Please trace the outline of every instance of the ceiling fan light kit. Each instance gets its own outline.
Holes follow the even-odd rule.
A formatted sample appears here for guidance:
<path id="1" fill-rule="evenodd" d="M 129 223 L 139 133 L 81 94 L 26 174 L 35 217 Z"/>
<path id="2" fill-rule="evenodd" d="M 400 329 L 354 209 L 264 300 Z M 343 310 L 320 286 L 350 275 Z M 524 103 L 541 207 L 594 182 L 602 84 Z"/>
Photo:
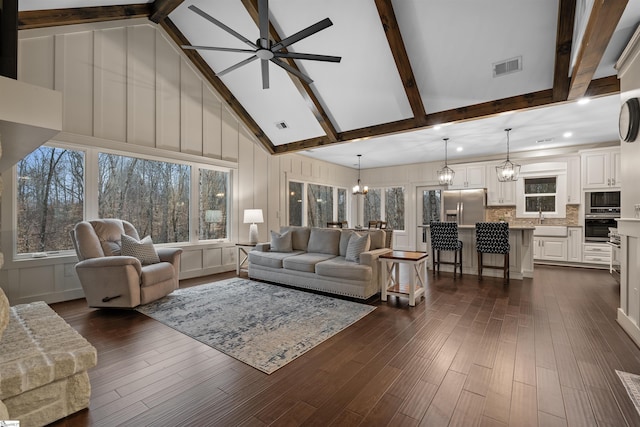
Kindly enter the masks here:
<path id="1" fill-rule="evenodd" d="M 210 46 L 182 45 L 182 49 L 246 53 L 252 53 L 253 55 L 217 73 L 219 77 L 254 61 L 259 59 L 261 63 L 262 84 L 264 89 L 269 88 L 269 61 L 289 72 L 308 84 L 314 83 L 310 77 L 280 58 L 285 58 L 311 60 L 327 62 L 340 62 L 342 57 L 325 55 L 292 52 L 288 52 L 286 48 L 295 43 L 333 25 L 330 19 L 326 18 L 274 44 L 269 38 L 268 0 L 258 0 L 259 25 L 260 37 L 255 43 L 251 41 L 194 5 L 189 5 L 189 9 L 251 47 L 251 49 L 240 49 Z"/>
<path id="2" fill-rule="evenodd" d="M 360 160 L 362 155 L 358 153 L 358 176 L 357 183 L 352 189 L 352 194 L 355 195 L 365 195 L 369 192 L 368 186 L 364 186 L 361 184 L 360 173 Z"/>
<path id="3" fill-rule="evenodd" d="M 507 155 L 506 160 L 496 167 L 496 172 L 498 181 L 503 182 L 516 181 L 518 180 L 521 166 L 509 160 L 509 133 L 512 129 L 510 128 L 504 129 L 507 133 Z"/>
<path id="4" fill-rule="evenodd" d="M 442 138 L 445 142 L 445 163 L 443 168 L 437 171 L 438 178 L 441 185 L 452 185 L 455 173 L 452 169 L 448 167 L 447 162 L 447 145 L 449 138 Z"/>

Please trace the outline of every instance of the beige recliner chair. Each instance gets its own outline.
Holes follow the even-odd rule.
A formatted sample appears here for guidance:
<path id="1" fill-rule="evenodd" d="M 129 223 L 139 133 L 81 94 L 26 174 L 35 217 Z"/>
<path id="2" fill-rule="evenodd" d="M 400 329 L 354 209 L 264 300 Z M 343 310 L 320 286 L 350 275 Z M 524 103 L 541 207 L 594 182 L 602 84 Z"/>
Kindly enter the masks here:
<path id="1" fill-rule="evenodd" d="M 175 248 L 156 248 L 160 262 L 143 266 L 137 257 L 121 255 L 121 235 L 125 234 L 139 241 L 139 236 L 134 226 L 127 221 L 115 219 L 99 219 L 79 222 L 71 232 L 71 236 L 79 261 L 75 267 L 89 307 L 132 308 L 158 299 L 170 293 L 179 287 L 180 255 L 183 249 Z"/>

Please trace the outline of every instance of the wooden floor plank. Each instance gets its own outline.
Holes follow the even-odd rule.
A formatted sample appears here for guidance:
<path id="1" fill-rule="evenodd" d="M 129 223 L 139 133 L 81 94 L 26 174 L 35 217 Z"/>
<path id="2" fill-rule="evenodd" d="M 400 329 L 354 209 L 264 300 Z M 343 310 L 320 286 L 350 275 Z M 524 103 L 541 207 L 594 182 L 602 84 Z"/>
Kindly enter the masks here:
<path id="1" fill-rule="evenodd" d="M 640 373 L 640 350 L 616 323 L 619 287 L 606 271 L 536 265 L 533 279 L 512 280 L 509 287 L 488 278 L 479 283 L 474 274 L 455 279 L 449 273 L 427 278 L 425 300 L 409 308 L 406 298 L 384 302 L 374 298 L 366 302 L 378 308 L 369 315 L 269 376 L 133 310 L 90 310 L 82 299 L 51 305 L 55 310 L 98 349 L 98 365 L 89 372 L 93 392 L 89 410 L 81 411 L 53 424 L 57 426 L 140 425 L 232 425 L 262 427 L 268 425 L 342 426 L 369 425 L 415 426 L 420 425 L 476 425 L 490 427 L 538 425 L 597 426 L 640 426 L 640 420 L 614 369 Z M 181 281 L 181 288 L 236 277 L 231 273 Z"/>

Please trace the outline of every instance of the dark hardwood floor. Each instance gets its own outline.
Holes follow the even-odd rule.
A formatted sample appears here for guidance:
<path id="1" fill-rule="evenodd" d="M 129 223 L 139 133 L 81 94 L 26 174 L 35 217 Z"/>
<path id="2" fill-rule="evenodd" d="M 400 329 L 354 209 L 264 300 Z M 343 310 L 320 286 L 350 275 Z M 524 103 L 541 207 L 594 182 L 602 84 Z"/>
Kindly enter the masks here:
<path id="1" fill-rule="evenodd" d="M 401 426 L 640 426 L 640 418 L 614 370 L 640 373 L 640 351 L 615 322 L 620 289 L 605 270 L 536 266 L 534 279 L 512 280 L 508 288 L 503 287 L 500 279 L 486 279 L 479 283 L 474 275 L 455 280 L 447 272 L 434 279 L 429 271 L 426 298 L 415 307 L 409 307 L 406 299 L 369 302 L 379 307 L 371 314 L 269 376 L 134 311 L 115 311 L 88 309 L 84 300 L 53 304 L 53 308 L 98 349 L 98 365 L 90 371 L 92 392 L 91 407 L 54 424 L 61 426 L 147 426 L 330 426 L 382 425 Z M 181 282 L 182 287 L 234 277 L 232 273 Z"/>

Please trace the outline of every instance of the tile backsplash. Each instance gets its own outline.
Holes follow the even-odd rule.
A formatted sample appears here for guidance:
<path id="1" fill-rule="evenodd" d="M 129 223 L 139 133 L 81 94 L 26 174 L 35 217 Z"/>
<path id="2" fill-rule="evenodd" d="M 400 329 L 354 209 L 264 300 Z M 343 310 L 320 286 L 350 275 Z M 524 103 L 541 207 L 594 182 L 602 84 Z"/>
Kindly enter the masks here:
<path id="1" fill-rule="evenodd" d="M 526 225 L 537 224 L 537 218 L 520 218 L 516 217 L 516 209 L 513 205 L 509 207 L 487 207 L 485 214 L 486 220 L 490 222 L 496 222 L 502 220 L 514 225 Z M 566 218 L 544 218 L 544 225 L 560 225 L 575 226 L 579 225 L 579 205 L 566 205 Z"/>

